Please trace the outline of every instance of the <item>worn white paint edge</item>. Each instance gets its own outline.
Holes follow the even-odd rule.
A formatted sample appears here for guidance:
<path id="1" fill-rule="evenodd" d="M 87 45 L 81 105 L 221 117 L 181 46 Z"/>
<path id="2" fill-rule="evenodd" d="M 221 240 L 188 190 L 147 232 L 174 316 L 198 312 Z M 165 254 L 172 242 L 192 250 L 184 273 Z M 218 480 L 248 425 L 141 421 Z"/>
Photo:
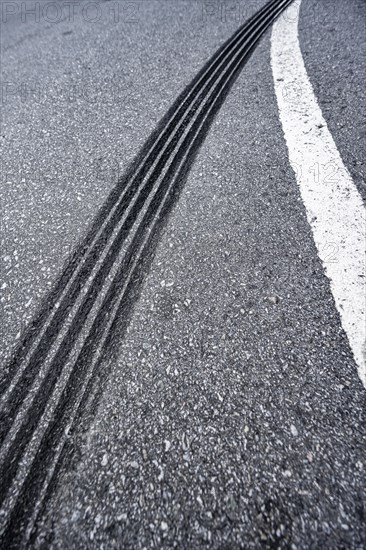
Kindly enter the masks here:
<path id="1" fill-rule="evenodd" d="M 298 26 L 301 0 L 290 5 L 275 23 L 273 27 L 271 41 L 271 60 L 275 89 L 280 117 L 288 149 L 290 163 L 294 170 L 318 252 L 328 278 L 337 309 L 340 315 L 342 326 L 346 333 L 357 365 L 360 377 L 366 389 L 366 328 L 365 309 L 366 295 L 365 291 L 366 259 L 365 249 L 366 241 L 366 222 L 364 205 L 351 177 L 344 164 L 320 110 L 305 68 L 298 39 Z"/>

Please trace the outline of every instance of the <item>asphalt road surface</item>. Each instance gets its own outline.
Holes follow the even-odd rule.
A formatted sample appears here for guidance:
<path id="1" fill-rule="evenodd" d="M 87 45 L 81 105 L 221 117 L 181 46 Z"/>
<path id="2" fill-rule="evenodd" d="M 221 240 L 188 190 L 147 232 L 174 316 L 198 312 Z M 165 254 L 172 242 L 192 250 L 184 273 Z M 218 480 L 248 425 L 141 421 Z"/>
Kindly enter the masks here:
<path id="1" fill-rule="evenodd" d="M 365 233 L 365 23 L 365 0 L 302 0 L 301 4 L 286 1 L 154 0 L 81 2 L 1 2 L 1 262 L 0 539 L 2 548 L 147 548 L 362 548 L 366 547 Z"/>

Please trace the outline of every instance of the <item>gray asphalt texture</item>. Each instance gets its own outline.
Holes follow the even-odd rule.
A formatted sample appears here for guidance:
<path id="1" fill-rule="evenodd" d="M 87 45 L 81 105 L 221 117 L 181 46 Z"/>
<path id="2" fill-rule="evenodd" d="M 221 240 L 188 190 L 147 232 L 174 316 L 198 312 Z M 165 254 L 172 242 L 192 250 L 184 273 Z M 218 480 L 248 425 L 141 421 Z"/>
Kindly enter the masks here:
<path id="1" fill-rule="evenodd" d="M 93 217 L 116 182 L 174 100 L 212 54 L 238 28 L 238 18 L 221 19 L 221 15 L 209 17 L 199 1 L 163 2 L 146 0 L 135 2 L 100 3 L 100 11 L 96 13 L 86 0 L 78 4 L 70 15 L 66 3 L 62 3 L 63 11 L 42 10 L 47 3 L 34 2 L 41 7 L 35 15 L 27 15 L 19 2 L 18 15 L 10 16 L 2 6 L 1 41 L 2 116 L 0 133 L 2 150 L 1 253 L 1 332 L 0 359 L 3 363 L 11 354 L 24 329 L 49 291 L 71 252 L 86 231 Z M 266 2 L 257 0 L 240 12 L 243 22 Z M 33 5 L 30 1 L 25 5 L 29 11 Z"/>
<path id="2" fill-rule="evenodd" d="M 320 2 L 312 0 L 302 2 L 300 28 L 300 41 L 305 64 L 324 117 L 344 161 L 364 201 L 366 202 L 366 94 L 364 83 L 366 66 L 364 53 L 366 49 L 366 3 L 362 0 L 353 0 L 347 3 L 340 0 L 324 0 Z"/>
<path id="3" fill-rule="evenodd" d="M 363 548 L 366 543 L 366 397 L 311 236 L 304 209 L 289 163 L 277 112 L 270 66 L 270 41 L 267 33 L 239 78 L 221 110 L 201 150 L 178 203 L 165 230 L 125 338 L 115 342 L 115 355 L 104 368 L 108 373 L 93 421 L 75 436 L 75 461 L 66 469 L 45 514 L 37 544 L 60 548 Z M 96 104 L 17 103 L 4 109 L 5 159 L 17 173 L 26 166 L 27 150 L 42 162 L 47 175 L 24 193 L 24 183 L 15 179 L 4 199 L 7 215 L 2 233 L 8 257 L 19 258 L 6 275 L 11 293 L 5 301 L 4 350 L 31 315 L 113 183 L 111 175 L 88 178 L 89 160 L 100 157 L 127 164 L 177 95 L 205 61 L 240 23 L 235 14 L 225 19 L 218 13 L 202 18 L 202 3 L 186 2 L 141 2 L 137 24 L 112 26 L 107 18 L 96 25 L 64 22 L 56 26 L 25 29 L 15 21 L 3 43 L 2 62 L 7 78 L 49 78 L 51 82 L 83 81 L 87 63 L 96 89 L 114 75 L 129 74 L 132 85 L 129 100 L 108 104 L 99 95 Z M 301 43 L 308 71 L 323 109 L 327 94 L 336 93 L 324 114 L 346 164 L 361 190 L 355 174 L 363 172 L 359 120 L 361 91 L 359 69 L 353 71 L 355 87 L 349 83 L 350 55 L 340 63 L 332 31 L 326 33 L 320 20 L 307 24 L 316 1 L 304 0 L 301 16 Z M 357 28 L 351 16 L 339 18 L 342 2 L 337 1 L 326 23 L 339 19 L 340 37 L 357 56 Z M 78 152 L 78 174 L 67 165 L 65 178 L 57 178 L 53 168 L 66 153 Z M 239 14 L 246 18 L 263 3 L 254 1 Z M 357 12 L 363 2 L 349 2 Z M 333 93 L 335 73 L 340 87 Z M 47 271 L 38 269 L 41 258 Z"/>

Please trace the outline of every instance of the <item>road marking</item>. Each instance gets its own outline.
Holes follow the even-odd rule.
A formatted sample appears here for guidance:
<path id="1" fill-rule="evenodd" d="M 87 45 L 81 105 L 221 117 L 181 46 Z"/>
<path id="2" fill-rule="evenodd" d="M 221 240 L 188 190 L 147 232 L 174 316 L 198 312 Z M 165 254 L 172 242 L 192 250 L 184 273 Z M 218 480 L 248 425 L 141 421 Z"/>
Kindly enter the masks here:
<path id="1" fill-rule="evenodd" d="M 280 118 L 288 149 L 290 163 L 294 170 L 318 252 L 330 284 L 336 306 L 341 318 L 342 326 L 346 333 L 357 365 L 360 378 L 366 389 L 366 374 L 365 347 L 366 337 L 365 302 L 365 247 L 366 241 L 365 234 L 366 222 L 364 205 L 349 173 L 345 167 L 319 107 L 305 68 L 298 39 L 298 23 L 301 0 L 289 6 L 274 24 L 271 40 L 271 62 Z"/>

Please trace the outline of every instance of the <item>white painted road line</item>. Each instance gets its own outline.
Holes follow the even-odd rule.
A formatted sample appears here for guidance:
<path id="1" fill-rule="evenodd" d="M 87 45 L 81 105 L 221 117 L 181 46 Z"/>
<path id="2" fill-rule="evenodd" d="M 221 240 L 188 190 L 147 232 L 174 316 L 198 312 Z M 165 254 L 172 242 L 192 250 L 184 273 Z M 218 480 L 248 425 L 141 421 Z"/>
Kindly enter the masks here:
<path id="1" fill-rule="evenodd" d="M 342 325 L 347 335 L 357 365 L 360 378 L 366 388 L 366 369 L 365 354 L 366 330 L 365 307 L 365 243 L 365 209 L 361 198 L 348 171 L 345 167 L 319 107 L 305 68 L 298 39 L 298 26 L 301 0 L 291 4 L 273 26 L 271 41 L 271 59 L 274 82 L 280 117 L 288 149 L 290 163 L 294 169 L 319 256 L 323 263 L 326 275 L 329 279 L 336 306 L 340 314 Z"/>

